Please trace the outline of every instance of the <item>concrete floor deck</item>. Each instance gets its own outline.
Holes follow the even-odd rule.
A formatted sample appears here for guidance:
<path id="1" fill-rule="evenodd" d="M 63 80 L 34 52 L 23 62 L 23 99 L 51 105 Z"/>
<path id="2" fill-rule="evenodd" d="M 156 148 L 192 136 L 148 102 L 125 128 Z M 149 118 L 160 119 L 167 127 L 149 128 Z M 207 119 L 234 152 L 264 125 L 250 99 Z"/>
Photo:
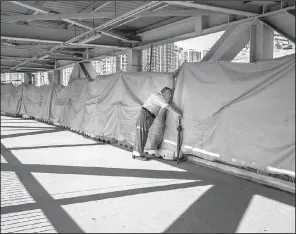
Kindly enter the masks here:
<path id="1" fill-rule="evenodd" d="M 156 232 L 291 232 L 295 232 L 295 195 L 267 187 L 207 168 L 185 162 L 179 165 L 174 162 L 159 160 L 151 160 L 147 162 L 131 159 L 131 152 L 106 144 L 99 143 L 63 129 L 40 123 L 36 121 L 1 116 L 1 232 Z"/>

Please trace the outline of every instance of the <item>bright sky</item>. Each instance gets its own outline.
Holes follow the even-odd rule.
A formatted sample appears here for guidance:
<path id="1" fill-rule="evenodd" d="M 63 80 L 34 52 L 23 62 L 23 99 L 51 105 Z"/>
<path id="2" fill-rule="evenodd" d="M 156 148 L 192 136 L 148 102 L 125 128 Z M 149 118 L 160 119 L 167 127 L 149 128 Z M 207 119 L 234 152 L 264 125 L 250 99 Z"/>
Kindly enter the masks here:
<path id="1" fill-rule="evenodd" d="M 207 49 L 211 48 L 214 44 L 219 38 L 223 33 L 225 31 L 222 31 L 220 32 L 194 38 L 181 41 L 177 42 L 175 42 L 175 45 L 182 47 L 184 50 L 195 49 L 198 51 L 202 51 L 202 49 Z"/>

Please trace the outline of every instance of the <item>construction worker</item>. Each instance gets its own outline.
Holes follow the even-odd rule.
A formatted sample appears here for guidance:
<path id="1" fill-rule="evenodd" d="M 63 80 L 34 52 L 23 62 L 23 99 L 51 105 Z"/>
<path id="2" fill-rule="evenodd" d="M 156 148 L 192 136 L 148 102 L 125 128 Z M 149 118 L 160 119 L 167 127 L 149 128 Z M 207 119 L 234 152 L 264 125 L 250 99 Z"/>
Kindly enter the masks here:
<path id="1" fill-rule="evenodd" d="M 148 160 L 146 156 L 144 156 L 144 148 L 148 137 L 149 129 L 152 125 L 154 120 L 158 114 L 161 108 L 165 108 L 172 112 L 178 116 L 182 117 L 180 113 L 172 107 L 169 103 L 172 97 L 172 91 L 169 87 L 165 87 L 159 92 L 151 94 L 147 101 L 143 105 L 139 114 L 136 124 L 136 133 L 135 142 L 132 155 L 132 158 L 136 159 L 135 158 L 146 161 Z"/>

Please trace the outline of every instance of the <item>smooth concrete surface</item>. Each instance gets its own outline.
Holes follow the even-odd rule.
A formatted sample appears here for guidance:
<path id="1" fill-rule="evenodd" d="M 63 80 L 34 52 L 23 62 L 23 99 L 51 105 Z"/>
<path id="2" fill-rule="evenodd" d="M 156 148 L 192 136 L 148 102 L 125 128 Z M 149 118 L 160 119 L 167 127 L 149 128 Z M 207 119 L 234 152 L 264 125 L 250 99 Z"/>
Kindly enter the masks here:
<path id="1" fill-rule="evenodd" d="M 287 232 L 291 233 L 295 232 L 295 195 L 264 186 L 211 169 L 186 162 L 178 165 L 174 162 L 157 159 L 148 161 L 133 160 L 129 151 L 107 144 L 100 143 L 63 129 L 41 123 L 34 120 L 1 116 L 1 232 L 64 232 L 68 233 L 95 232 L 202 232 Z"/>

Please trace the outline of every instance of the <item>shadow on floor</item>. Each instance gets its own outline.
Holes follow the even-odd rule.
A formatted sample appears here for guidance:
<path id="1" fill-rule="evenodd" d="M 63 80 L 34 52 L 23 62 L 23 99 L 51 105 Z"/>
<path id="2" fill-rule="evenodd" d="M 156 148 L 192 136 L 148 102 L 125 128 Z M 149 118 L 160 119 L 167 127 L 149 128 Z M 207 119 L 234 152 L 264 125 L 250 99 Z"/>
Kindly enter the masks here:
<path id="1" fill-rule="evenodd" d="M 38 135 L 40 134 L 51 133 L 65 131 L 67 130 L 55 128 L 52 130 L 47 130 L 34 132 L 20 133 L 5 135 L 1 136 L 1 139 L 11 138 L 18 137 L 33 135 Z"/>
<path id="2" fill-rule="evenodd" d="M 26 123 L 35 124 L 39 124 L 41 123 L 34 120 L 28 121 L 23 121 L 25 120 L 21 121 L 20 122 L 21 118 L 20 120 L 12 121 L 8 121 L 2 120 L 1 123 L 6 124 L 12 124 L 10 123 L 15 124 L 21 124 Z"/>
<path id="3" fill-rule="evenodd" d="M 153 192 L 164 191 L 208 185 L 214 185 L 205 194 L 192 204 L 189 209 L 180 216 L 165 232 L 235 232 L 243 215 L 245 212 L 253 196 L 257 194 L 282 202 L 291 206 L 295 206 L 295 201 L 292 194 L 290 194 L 261 186 L 238 178 L 234 178 L 229 175 L 223 175 L 223 180 L 219 180 L 221 172 L 212 171 L 215 176 L 208 176 L 209 172 L 205 173 L 205 169 L 195 165 L 195 169 L 200 171 L 192 171 L 192 166 L 186 163 L 178 166 L 173 162 L 167 163 L 183 169 L 187 167 L 187 171 L 172 171 L 150 170 L 131 169 L 92 167 L 22 164 L 11 151 L 1 144 L 1 150 L 3 157 L 9 162 L 2 164 L 1 171 L 8 171 L 15 172 L 23 185 L 36 202 L 5 207 L 2 207 L 1 214 L 5 214 L 36 209 L 41 209 L 58 232 L 83 232 L 80 228 L 63 209 L 61 206 L 70 204 L 87 202 Z M 33 172 L 44 173 L 70 174 L 93 175 L 136 177 L 147 178 L 186 179 L 199 181 L 135 189 L 74 197 L 54 200 L 32 175 Z M 231 182 L 238 179 L 235 186 L 226 185 L 224 180 Z"/>
<path id="4" fill-rule="evenodd" d="M 1 128 L 10 128 L 25 129 L 32 129 L 30 128 L 39 129 L 56 129 L 56 127 L 41 127 L 35 126 L 37 127 L 33 126 L 18 126 L 4 125 L 4 127 L 1 123 Z"/>
<path id="5" fill-rule="evenodd" d="M 164 231 L 170 233 L 180 232 L 202 232 L 206 233 L 215 232 L 227 232 L 232 233 L 236 231 L 241 220 L 253 196 L 258 195 L 295 207 L 295 196 L 291 194 L 267 187 L 230 175 L 211 169 L 185 162 L 178 165 L 175 161 L 156 160 L 186 171 L 172 171 L 156 170 L 91 167 L 50 165 L 22 164 L 10 150 L 64 147 L 90 146 L 99 144 L 54 145 L 31 147 L 22 147 L 6 148 L 1 142 L 1 154 L 8 163 L 1 164 L 1 171 L 6 172 L 14 172 L 30 195 L 35 201 L 35 203 L 18 204 L 1 208 L 1 214 L 12 214 L 15 212 L 28 211 L 36 209 L 41 209 L 54 227 L 58 232 L 75 233 L 84 232 L 69 215 L 63 210 L 62 205 L 66 205 L 134 195 L 163 191 L 210 185 L 214 185 L 208 190 L 197 200 L 176 220 Z M 85 195 L 55 200 L 43 187 L 35 178 L 31 173 L 47 173 L 64 174 L 95 175 L 125 177 L 154 178 L 185 180 L 199 180 L 197 181 L 157 186 L 145 188 L 131 189 L 100 194 Z M 31 133 L 11 134 L 3 138 L 58 132 L 67 130 L 58 128 L 54 130 L 48 130 Z M 20 188 L 15 187 L 16 190 Z"/>
<path id="6" fill-rule="evenodd" d="M 30 205 L 34 204 L 35 208 L 32 209 L 41 209 L 54 227 L 58 232 L 66 232 L 81 233 L 83 232 L 79 226 L 75 223 L 63 209 L 39 183 L 32 174 L 31 172 L 22 167 L 24 166 L 15 156 L 10 150 L 6 149 L 4 145 L 1 142 L 1 149 L 2 155 L 10 165 L 12 165 L 14 168 L 13 172 L 15 172 L 19 179 L 33 199 L 35 200 L 35 203 L 30 203 L 25 205 Z M 15 206 L 11 206 L 7 207 L 1 207 L 1 214 L 5 214 L 13 212 L 18 212 L 23 210 L 21 209 L 15 209 L 14 210 Z M 1 166 L 1 171 L 5 171 L 2 168 Z M 17 207 L 22 205 L 16 205 Z"/>
<path id="7" fill-rule="evenodd" d="M 36 149 L 51 148 L 67 148 L 71 147 L 88 146 L 99 145 L 103 145 L 106 143 L 100 142 L 95 142 L 97 143 L 81 144 L 72 144 L 64 145 L 66 144 L 60 145 L 48 145 L 28 147 L 14 147 L 8 148 L 6 149 L 13 150 L 27 150 L 32 149 L 32 150 Z"/>

